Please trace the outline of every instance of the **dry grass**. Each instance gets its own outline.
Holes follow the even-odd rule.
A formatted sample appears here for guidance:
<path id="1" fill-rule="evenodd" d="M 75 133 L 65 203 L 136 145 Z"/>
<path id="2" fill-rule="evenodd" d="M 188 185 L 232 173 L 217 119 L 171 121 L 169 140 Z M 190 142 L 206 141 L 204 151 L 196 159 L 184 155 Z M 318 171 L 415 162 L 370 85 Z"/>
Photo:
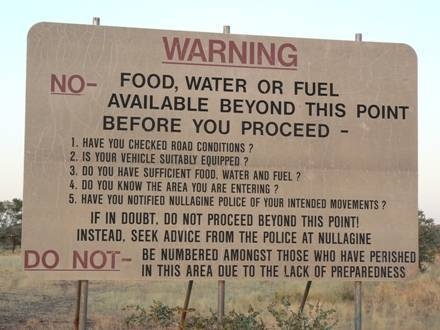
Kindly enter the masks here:
<path id="1" fill-rule="evenodd" d="M 70 281 L 35 281 L 30 279 L 22 272 L 19 255 L 4 255 L 0 256 L 0 329 L 71 329 L 75 304 L 76 282 Z M 365 329 L 440 329 L 440 266 L 433 266 L 430 270 L 407 282 L 363 283 L 363 325 Z M 157 300 L 172 306 L 182 305 L 187 283 L 183 281 L 151 282 L 106 282 L 94 281 L 89 283 L 89 316 L 91 329 L 125 329 L 123 307 L 127 305 L 142 305 L 147 307 Z M 251 305 L 260 312 L 267 325 L 275 324 L 267 311 L 268 305 L 285 297 L 298 305 L 305 286 L 305 281 L 248 281 L 238 280 L 226 282 L 226 309 L 245 313 Z M 308 302 L 314 303 L 321 302 L 325 309 L 336 308 L 338 321 L 337 329 L 352 329 L 354 308 L 353 303 L 353 284 L 349 282 L 313 282 Z M 216 309 L 217 297 L 217 283 L 213 281 L 195 281 L 190 306 L 203 314 Z"/>

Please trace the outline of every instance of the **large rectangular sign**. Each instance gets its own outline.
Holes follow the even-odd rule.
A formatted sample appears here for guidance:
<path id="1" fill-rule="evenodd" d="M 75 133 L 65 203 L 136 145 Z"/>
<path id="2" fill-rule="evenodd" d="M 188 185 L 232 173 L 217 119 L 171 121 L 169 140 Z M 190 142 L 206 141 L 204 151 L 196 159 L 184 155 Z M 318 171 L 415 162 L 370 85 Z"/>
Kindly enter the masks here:
<path id="1" fill-rule="evenodd" d="M 55 279 L 221 279 L 240 278 L 273 279 L 395 280 L 408 278 L 417 271 L 418 256 L 417 191 L 417 101 L 416 56 L 411 48 L 402 44 L 338 41 L 202 33 L 45 23 L 39 23 L 31 29 L 28 36 L 23 251 L 24 270 L 29 273 Z"/>

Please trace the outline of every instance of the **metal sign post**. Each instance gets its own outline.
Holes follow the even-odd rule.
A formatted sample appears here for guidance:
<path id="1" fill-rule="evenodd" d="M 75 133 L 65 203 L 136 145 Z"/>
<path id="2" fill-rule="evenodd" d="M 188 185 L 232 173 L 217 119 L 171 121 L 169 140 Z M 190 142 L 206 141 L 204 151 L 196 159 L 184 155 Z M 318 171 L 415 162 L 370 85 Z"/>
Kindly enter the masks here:
<path id="1" fill-rule="evenodd" d="M 361 305 L 362 299 L 362 282 L 360 281 L 355 281 L 355 330 L 361 330 L 362 326 L 362 303 Z M 355 36 L 355 41 L 358 42 L 362 42 L 362 34 L 360 33 L 356 33 Z"/>
<path id="2" fill-rule="evenodd" d="M 223 280 L 219 280 L 218 283 L 218 317 L 219 323 L 221 323 L 225 314 L 225 281 Z"/>
<path id="3" fill-rule="evenodd" d="M 74 323 L 74 330 L 78 330 L 79 328 L 80 309 L 81 305 L 81 281 L 77 281 L 77 288 L 76 301 L 76 305 Z"/>
<path id="4" fill-rule="evenodd" d="M 309 291 L 312 284 L 312 281 L 307 281 L 306 287 L 304 293 L 299 310 L 299 314 L 302 314 L 304 309 L 305 304 L 308 297 Z"/>
<path id="5" fill-rule="evenodd" d="M 361 330 L 362 326 L 362 282 L 360 281 L 356 281 L 354 286 L 355 292 L 355 330 Z"/>
<path id="6" fill-rule="evenodd" d="M 219 280 L 218 283 L 218 319 L 220 324 L 223 320 L 224 315 L 225 311 L 225 281 L 223 280 Z M 223 33 L 226 34 L 230 34 L 230 26 L 228 25 L 224 25 L 223 28 Z"/>
<path id="7" fill-rule="evenodd" d="M 88 280 L 81 280 L 81 294 L 80 307 L 79 328 L 80 330 L 84 330 L 87 329 L 87 315 L 88 295 Z"/>
<path id="8" fill-rule="evenodd" d="M 88 292 L 88 280 L 79 280 L 77 286 L 76 307 L 74 323 L 74 330 L 78 329 L 85 330 L 87 327 L 87 314 Z M 93 17 L 93 25 L 100 25 L 100 17 Z"/>
<path id="9" fill-rule="evenodd" d="M 193 280 L 189 280 L 186 293 L 184 304 L 182 311 L 181 318 L 180 322 L 179 329 L 183 330 L 185 325 L 186 316 L 188 309 L 192 289 L 193 285 Z"/>

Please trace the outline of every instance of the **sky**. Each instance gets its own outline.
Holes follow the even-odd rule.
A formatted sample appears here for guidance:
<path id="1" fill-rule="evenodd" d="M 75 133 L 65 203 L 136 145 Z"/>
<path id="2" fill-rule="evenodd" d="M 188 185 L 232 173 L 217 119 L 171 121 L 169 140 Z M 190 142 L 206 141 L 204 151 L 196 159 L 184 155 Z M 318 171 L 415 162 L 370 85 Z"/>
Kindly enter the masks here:
<path id="1" fill-rule="evenodd" d="M 415 49 L 418 58 L 419 168 L 419 208 L 428 216 L 440 223 L 440 117 L 440 110 L 438 105 L 440 66 L 440 44 L 438 40 L 440 29 L 440 1 L 413 1 L 400 0 L 340 1 L 297 1 L 293 0 L 285 1 L 250 1 L 226 0 L 214 2 L 208 1 L 134 1 L 129 0 L 119 1 L 110 0 L 100 1 L 89 0 L 61 1 L 26 1 L 16 0 L 3 3 L 0 24 L 0 34 L 3 45 L 0 54 L 0 90 L 2 102 L 0 124 L 1 157 L 0 162 L 0 201 L 23 197 L 23 177 L 25 118 L 26 60 L 26 36 L 31 26 L 42 21 L 66 23 L 91 24 L 93 17 L 100 17 L 102 25 L 208 32 L 222 32 L 223 25 L 230 25 L 231 33 L 244 34 L 339 40 L 353 40 L 356 33 L 362 33 L 364 41 L 404 43 Z"/>

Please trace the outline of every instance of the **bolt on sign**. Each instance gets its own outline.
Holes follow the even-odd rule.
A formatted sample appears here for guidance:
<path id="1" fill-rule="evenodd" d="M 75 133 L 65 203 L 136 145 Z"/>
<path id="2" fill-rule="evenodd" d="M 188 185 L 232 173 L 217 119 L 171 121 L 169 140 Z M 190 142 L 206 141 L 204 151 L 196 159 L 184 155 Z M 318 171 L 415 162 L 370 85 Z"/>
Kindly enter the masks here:
<path id="1" fill-rule="evenodd" d="M 401 280 L 416 274 L 418 261 L 417 198 L 417 104 L 416 53 L 404 44 L 342 41 L 172 31 L 99 26 L 41 23 L 31 28 L 28 39 L 24 202 L 23 267 L 28 274 L 54 279 L 221 279 L 244 278 L 267 279 Z"/>

